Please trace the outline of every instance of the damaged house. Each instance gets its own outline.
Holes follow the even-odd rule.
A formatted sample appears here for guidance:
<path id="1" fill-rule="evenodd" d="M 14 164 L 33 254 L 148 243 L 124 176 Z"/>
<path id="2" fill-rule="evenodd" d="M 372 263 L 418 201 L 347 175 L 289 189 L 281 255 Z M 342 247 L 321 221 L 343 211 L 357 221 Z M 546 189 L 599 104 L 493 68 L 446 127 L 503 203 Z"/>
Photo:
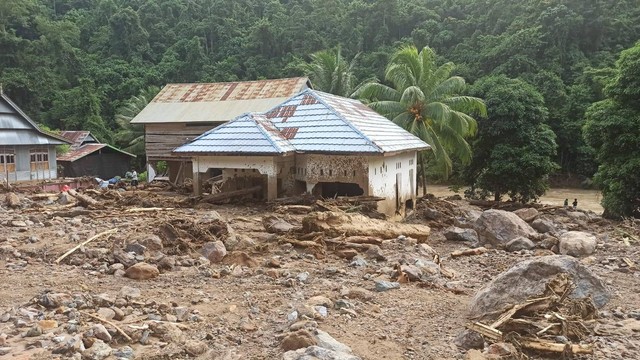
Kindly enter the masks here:
<path id="1" fill-rule="evenodd" d="M 215 83 L 167 84 L 141 112 L 130 123 L 144 125 L 145 141 L 145 148 L 147 156 L 147 163 L 154 164 L 160 161 L 167 161 L 170 181 L 180 182 L 193 174 L 190 157 L 177 153 L 172 153 L 173 149 L 197 137 L 206 131 L 233 119 L 246 112 L 264 112 L 274 107 L 294 95 L 311 86 L 307 77 L 235 82 Z"/>
<path id="2" fill-rule="evenodd" d="M 232 190 L 260 185 L 267 199 L 308 192 L 326 197 L 368 195 L 387 198 L 380 202 L 378 210 L 389 215 L 404 213 L 405 209 L 415 204 L 417 151 L 428 149 L 429 145 L 358 101 L 308 89 L 264 113 L 248 113 L 203 134 L 194 140 L 174 150 L 175 154 L 190 157 L 193 163 L 194 192 L 200 192 L 200 176 L 212 169 L 221 169 L 223 178 L 230 186 L 224 190 Z"/>
<path id="3" fill-rule="evenodd" d="M 136 156 L 116 148 L 108 144 L 101 143 L 88 131 L 65 131 L 61 133 L 62 137 L 72 142 L 70 150 L 67 152 L 58 156 L 57 160 L 61 167 L 61 176 L 68 177 L 96 176 L 101 178 L 108 179 L 117 175 L 122 176 L 131 168 L 131 163 L 136 157 Z"/>
<path id="4" fill-rule="evenodd" d="M 37 180 L 47 180 L 57 178 L 56 146 L 70 143 L 68 140 L 43 131 L 0 89 L 0 182 L 9 182 Z"/>

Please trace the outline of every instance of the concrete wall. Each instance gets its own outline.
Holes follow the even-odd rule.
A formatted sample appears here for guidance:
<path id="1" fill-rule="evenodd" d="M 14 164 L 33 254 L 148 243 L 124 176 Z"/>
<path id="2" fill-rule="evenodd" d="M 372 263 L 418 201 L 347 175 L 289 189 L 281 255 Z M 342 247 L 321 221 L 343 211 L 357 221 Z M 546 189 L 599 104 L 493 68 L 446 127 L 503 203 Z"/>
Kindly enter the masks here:
<path id="1" fill-rule="evenodd" d="M 315 184 L 323 182 L 331 182 L 354 183 L 359 185 L 363 190 L 366 196 L 369 185 L 367 161 L 367 157 L 361 156 L 327 155 L 305 154 L 297 154 L 295 164 L 295 180 L 307 181 L 307 191 L 311 191 Z"/>
<path id="2" fill-rule="evenodd" d="M 368 158 L 369 195 L 378 196 L 387 198 L 387 200 L 379 202 L 378 210 L 383 213 L 390 215 L 399 214 L 404 216 L 405 210 L 405 201 L 412 200 L 415 205 L 416 196 L 415 194 L 417 153 L 414 151 L 397 154 L 392 156 L 377 156 Z M 398 188 L 398 199 L 396 199 L 396 185 Z"/>

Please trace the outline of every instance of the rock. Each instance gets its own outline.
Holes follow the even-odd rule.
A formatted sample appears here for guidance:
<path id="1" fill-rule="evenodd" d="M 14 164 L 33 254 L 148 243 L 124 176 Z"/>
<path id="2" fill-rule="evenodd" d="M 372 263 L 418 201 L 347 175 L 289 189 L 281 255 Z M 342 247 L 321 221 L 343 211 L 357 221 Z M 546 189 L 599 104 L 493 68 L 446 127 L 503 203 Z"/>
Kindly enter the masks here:
<path id="1" fill-rule="evenodd" d="M 294 351 L 289 351 L 284 354 L 282 360 L 363 360 L 359 357 L 351 354 L 338 352 L 330 350 L 317 346 L 309 346 L 311 347 L 304 348 Z"/>
<path id="2" fill-rule="evenodd" d="M 129 360 L 134 359 L 135 355 L 134 351 L 131 347 L 127 346 L 122 347 L 122 348 L 114 350 L 112 354 L 119 360 Z"/>
<path id="3" fill-rule="evenodd" d="M 471 349 L 465 354 L 464 359 L 465 360 L 486 360 L 486 357 L 480 351 L 475 349 Z"/>
<path id="4" fill-rule="evenodd" d="M 317 341 L 317 345 L 320 347 L 338 352 L 349 353 L 353 353 L 350 347 L 338 341 L 328 334 L 327 332 L 317 329 L 315 332 L 315 338 Z"/>
<path id="5" fill-rule="evenodd" d="M 154 278 L 159 276 L 159 272 L 158 268 L 154 265 L 143 262 L 130 266 L 125 272 L 125 276 L 132 279 L 139 280 L 145 280 Z"/>
<path id="6" fill-rule="evenodd" d="M 310 274 L 307 272 L 300 272 L 296 277 L 297 280 L 302 283 L 307 283 L 309 282 L 309 278 Z"/>
<path id="7" fill-rule="evenodd" d="M 38 327 L 44 331 L 53 329 L 58 327 L 58 322 L 55 320 L 42 320 L 38 321 Z"/>
<path id="8" fill-rule="evenodd" d="M 14 220 L 10 222 L 10 225 L 13 227 L 27 227 L 27 223 L 24 221 L 18 220 Z"/>
<path id="9" fill-rule="evenodd" d="M 97 314 L 104 319 L 109 320 L 110 320 L 114 319 L 115 315 L 115 311 L 109 308 L 104 308 L 104 307 L 98 309 Z"/>
<path id="10" fill-rule="evenodd" d="M 94 336 L 98 339 L 99 339 L 107 343 L 111 342 L 112 338 L 112 337 L 104 325 L 100 324 L 95 324 L 92 328 Z"/>
<path id="11" fill-rule="evenodd" d="M 281 347 L 284 351 L 288 351 L 295 350 L 308 347 L 310 346 L 317 345 L 317 342 L 314 338 L 311 333 L 304 329 L 302 329 L 292 333 L 288 334 L 281 342 Z"/>
<path id="12" fill-rule="evenodd" d="M 48 308 L 56 308 L 61 306 L 72 301 L 72 297 L 68 294 L 64 293 L 46 293 L 42 295 L 38 300 L 39 304 Z"/>
<path id="13" fill-rule="evenodd" d="M 205 243 L 200 252 L 200 253 L 212 263 L 217 263 L 221 262 L 224 257 L 227 253 L 224 243 L 221 241 L 211 242 Z"/>
<path id="14" fill-rule="evenodd" d="M 479 243 L 481 245 L 490 244 L 496 247 L 502 248 L 510 241 L 520 236 L 528 238 L 534 238 L 537 233 L 531 226 L 514 213 L 501 210 L 489 209 L 491 210 L 484 211 L 475 224 L 475 228 L 479 235 L 480 240 Z"/>
<path id="15" fill-rule="evenodd" d="M 167 342 L 182 343 L 184 340 L 184 335 L 183 333 L 176 324 L 167 322 L 152 322 L 148 325 L 154 334 L 154 336 L 158 337 L 162 340 Z"/>
<path id="16" fill-rule="evenodd" d="M 365 267 L 369 264 L 368 263 L 365 259 L 358 255 L 359 256 L 354 257 L 350 263 L 349 264 L 350 267 Z"/>
<path id="17" fill-rule="evenodd" d="M 0 356 L 6 355 L 10 353 L 11 351 L 11 347 L 0 347 Z"/>
<path id="18" fill-rule="evenodd" d="M 267 232 L 272 233 L 281 234 L 286 233 L 296 228 L 295 226 L 276 216 L 272 215 L 269 215 L 262 218 L 262 223 Z"/>
<path id="19" fill-rule="evenodd" d="M 392 282 L 381 280 L 376 280 L 375 283 L 375 290 L 378 292 L 382 292 L 394 289 L 396 289 L 400 288 L 400 284 L 397 282 Z"/>
<path id="20" fill-rule="evenodd" d="M 132 239 L 134 243 L 137 243 L 143 246 L 150 251 L 159 251 L 163 249 L 163 244 L 161 239 L 159 236 L 152 234 L 142 234 Z"/>
<path id="21" fill-rule="evenodd" d="M 374 297 L 374 293 L 366 289 L 362 288 L 351 288 L 341 293 L 341 295 L 353 300 L 359 300 L 365 302 L 371 301 Z"/>
<path id="22" fill-rule="evenodd" d="M 477 243 L 479 239 L 476 230 L 468 228 L 450 227 L 444 233 L 445 238 L 450 241 L 465 241 L 475 243 Z"/>
<path id="23" fill-rule="evenodd" d="M 90 360 L 101 360 L 106 358 L 110 356 L 112 351 L 112 348 L 101 340 L 96 340 L 90 348 L 86 350 L 82 353 L 83 358 Z"/>
<path id="24" fill-rule="evenodd" d="M 509 343 L 499 342 L 490 345 L 487 350 L 487 354 L 492 355 L 496 355 L 501 357 L 509 357 L 518 353 L 518 352 L 514 345 Z"/>
<path id="25" fill-rule="evenodd" d="M 124 311 L 121 309 L 117 307 L 114 307 L 110 309 L 113 310 L 115 315 L 113 319 L 118 321 L 122 321 L 124 319 L 125 315 Z"/>
<path id="26" fill-rule="evenodd" d="M 536 246 L 535 245 L 532 241 L 525 237 L 518 237 L 506 243 L 506 249 L 511 252 L 513 252 L 523 250 L 528 250 L 532 249 Z"/>
<path id="27" fill-rule="evenodd" d="M 122 297 L 126 299 L 132 299 L 137 298 L 141 296 L 141 291 L 139 288 L 135 287 L 128 286 L 124 285 L 120 290 L 119 295 Z"/>
<path id="28" fill-rule="evenodd" d="M 402 265 L 401 267 L 401 271 L 407 274 L 408 277 L 410 281 L 419 281 L 422 277 L 423 273 L 421 269 L 419 267 L 412 265 Z"/>
<path id="29" fill-rule="evenodd" d="M 509 304 L 517 304 L 533 296 L 537 296 L 543 293 L 548 282 L 557 274 L 566 273 L 571 276 L 577 288 L 569 295 L 573 298 L 591 297 L 595 305 L 600 308 L 608 302 L 611 296 L 603 281 L 592 273 L 576 259 L 569 256 L 552 255 L 544 256 L 521 262 L 499 275 L 492 281 L 479 290 L 470 302 L 469 313 L 471 317 L 478 317 L 493 312 L 501 310 Z"/>
<path id="30" fill-rule="evenodd" d="M 556 230 L 554 223 L 551 220 L 543 218 L 538 218 L 531 223 L 531 225 L 534 229 L 540 233 L 544 233 L 555 232 Z"/>
<path id="31" fill-rule="evenodd" d="M 471 330 L 466 329 L 462 331 L 454 338 L 453 343 L 458 347 L 466 350 L 473 349 L 484 349 L 484 339 L 481 334 Z"/>
<path id="32" fill-rule="evenodd" d="M 160 260 L 157 265 L 159 269 L 159 270 L 166 271 L 171 271 L 175 268 L 176 262 L 176 260 L 174 256 L 165 256 L 160 259 Z"/>
<path id="33" fill-rule="evenodd" d="M 375 260 L 382 261 L 386 260 L 386 258 L 382 252 L 382 250 L 379 246 L 375 245 L 370 245 L 365 254 L 369 259 L 373 259 Z"/>
<path id="34" fill-rule="evenodd" d="M 137 255 L 143 255 L 147 249 L 145 246 L 140 244 L 136 242 L 132 242 L 134 243 L 127 244 L 125 248 L 125 251 L 134 253 Z"/>
<path id="35" fill-rule="evenodd" d="M 66 192 L 61 192 L 58 196 L 58 201 L 57 199 L 58 204 L 62 205 L 66 205 L 76 200 L 75 199 L 75 198 Z"/>
<path id="36" fill-rule="evenodd" d="M 327 308 L 332 308 L 333 306 L 333 302 L 328 298 L 324 296 L 314 296 L 306 301 L 307 305 L 314 306 L 323 306 Z"/>
<path id="37" fill-rule="evenodd" d="M 197 356 L 205 353 L 208 349 L 208 344 L 203 341 L 194 340 L 190 340 L 185 343 L 184 348 L 187 353 L 188 354 L 192 356 Z"/>
<path id="38" fill-rule="evenodd" d="M 346 249 L 342 250 L 336 251 L 336 255 L 341 258 L 346 258 L 344 259 L 350 260 L 356 256 L 358 255 L 358 251 L 354 249 Z"/>
<path id="39" fill-rule="evenodd" d="M 588 215 L 582 212 L 578 211 L 572 211 L 567 214 L 571 219 L 579 221 L 588 221 L 589 219 Z"/>
<path id="40" fill-rule="evenodd" d="M 596 251 L 597 241 L 594 235 L 585 232 L 575 231 L 570 231 L 561 235 L 559 239 L 559 252 L 563 255 L 568 255 L 576 257 L 587 256 L 592 254 Z"/>
<path id="41" fill-rule="evenodd" d="M 539 214 L 539 212 L 534 208 L 522 208 L 515 211 L 514 210 L 514 214 L 515 214 L 523 220 L 529 223 L 533 221 Z"/>
<path id="42" fill-rule="evenodd" d="M 8 192 L 5 196 L 5 202 L 8 207 L 12 208 L 16 208 L 20 206 L 20 200 L 18 196 L 14 193 L 12 192 Z"/>

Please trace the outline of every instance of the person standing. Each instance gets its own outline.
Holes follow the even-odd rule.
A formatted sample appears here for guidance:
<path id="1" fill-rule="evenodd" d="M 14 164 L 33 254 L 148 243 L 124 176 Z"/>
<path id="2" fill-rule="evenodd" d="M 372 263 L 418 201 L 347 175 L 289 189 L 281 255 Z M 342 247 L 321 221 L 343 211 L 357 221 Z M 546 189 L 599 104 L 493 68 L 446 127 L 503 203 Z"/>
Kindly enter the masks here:
<path id="1" fill-rule="evenodd" d="M 138 175 L 135 169 L 134 168 L 131 172 L 131 185 L 136 188 L 137 188 L 139 182 Z"/>
<path id="2" fill-rule="evenodd" d="M 577 208 L 578 203 L 577 199 L 574 198 L 574 200 L 572 204 L 573 205 L 573 209 L 576 210 Z"/>
<path id="3" fill-rule="evenodd" d="M 564 207 L 567 208 L 569 207 L 569 203 L 568 198 L 564 200 Z"/>

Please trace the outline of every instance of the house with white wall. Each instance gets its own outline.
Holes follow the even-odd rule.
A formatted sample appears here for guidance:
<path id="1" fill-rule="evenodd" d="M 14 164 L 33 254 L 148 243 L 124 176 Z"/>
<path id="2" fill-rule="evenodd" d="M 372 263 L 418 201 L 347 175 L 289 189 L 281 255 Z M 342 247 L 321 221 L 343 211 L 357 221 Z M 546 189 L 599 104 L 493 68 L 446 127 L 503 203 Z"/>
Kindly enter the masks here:
<path id="1" fill-rule="evenodd" d="M 0 181 L 9 183 L 21 181 L 31 181 L 48 180 L 57 178 L 56 146 L 70 143 L 71 142 L 59 136 L 42 131 L 32 119 L 26 114 L 0 89 Z"/>
<path id="2" fill-rule="evenodd" d="M 262 114 L 250 113 L 244 114 L 225 124 L 206 132 L 192 141 L 172 151 L 182 156 L 189 156 L 193 161 L 194 180 L 198 179 L 210 169 L 221 169 L 223 177 L 234 189 L 262 184 L 267 199 L 308 192 L 326 197 L 366 195 L 385 197 L 385 201 L 379 202 L 379 211 L 389 215 L 403 214 L 407 206 L 412 207 L 416 200 L 417 152 L 428 149 L 429 145 L 356 100 L 307 89 Z M 194 191 L 200 192 L 200 181 L 194 181 Z"/>

